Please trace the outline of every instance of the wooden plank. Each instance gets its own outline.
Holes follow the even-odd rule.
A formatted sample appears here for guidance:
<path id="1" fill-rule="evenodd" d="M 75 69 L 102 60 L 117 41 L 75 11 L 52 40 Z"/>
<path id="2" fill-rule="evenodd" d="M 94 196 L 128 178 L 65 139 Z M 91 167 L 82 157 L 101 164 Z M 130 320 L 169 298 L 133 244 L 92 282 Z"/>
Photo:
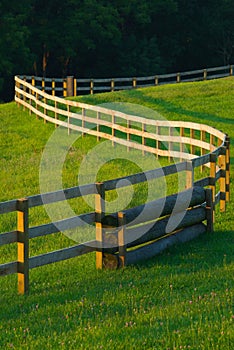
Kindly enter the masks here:
<path id="1" fill-rule="evenodd" d="M 140 261 L 152 258 L 156 255 L 160 253 L 167 248 L 176 244 L 183 243 L 187 242 L 196 238 L 200 235 L 206 232 L 206 226 L 203 224 L 199 224 L 183 229 L 180 231 L 170 235 L 157 241 L 142 247 L 134 250 L 127 253 L 127 265 L 130 265 L 138 263 Z"/>
<path id="2" fill-rule="evenodd" d="M 74 246 L 58 250 L 48 253 L 32 257 L 29 258 L 29 268 L 31 269 L 53 263 L 69 259 L 89 253 L 95 251 L 96 248 L 91 244 L 96 242 L 95 241 L 89 242 L 88 242 Z"/>
<path id="3" fill-rule="evenodd" d="M 17 200 L 9 200 L 11 201 L 0 202 L 0 214 L 3 214 L 16 211 Z"/>
<path id="4" fill-rule="evenodd" d="M 135 174 L 111 180 L 107 180 L 103 182 L 106 191 L 112 190 L 117 188 L 116 187 L 117 183 L 121 180 L 128 180 L 122 182 L 123 184 L 121 188 L 130 185 L 127 185 L 128 181 L 131 185 L 163 177 L 164 176 L 171 175 L 179 172 L 184 171 L 187 169 L 186 164 L 186 162 L 182 162 L 184 163 L 179 163 L 166 166 L 162 168 L 159 168 Z"/>
<path id="5" fill-rule="evenodd" d="M 173 219 L 177 222 L 178 218 L 182 217 L 180 212 L 169 216 L 165 218 L 158 220 L 152 225 L 152 223 L 144 225 L 140 227 L 127 228 L 125 235 L 126 235 L 125 240 L 127 244 L 127 248 L 134 247 L 156 239 L 160 238 L 169 233 L 168 230 L 168 222 Z M 200 223 L 206 219 L 206 209 L 201 206 L 187 211 L 178 223 L 178 224 L 173 231 Z M 143 234 L 142 236 L 142 232 L 146 232 Z M 137 238 L 134 240 L 134 236 Z"/>
<path id="6" fill-rule="evenodd" d="M 123 212 L 126 217 L 126 224 L 136 225 L 148 221 L 155 220 L 160 217 L 171 214 L 172 211 L 176 212 L 180 212 L 186 210 L 187 208 L 199 205 L 205 202 L 205 190 L 200 187 L 194 187 L 194 188 L 183 191 L 178 194 L 174 194 L 163 198 L 158 199 L 136 207 L 124 210 Z M 104 218 L 102 224 L 110 226 L 117 226 L 117 213 L 114 213 Z M 141 213 L 144 211 L 143 218 Z"/>
<path id="7" fill-rule="evenodd" d="M 196 186 L 205 187 L 210 185 L 210 177 L 205 177 L 207 178 L 203 178 L 198 180 L 194 182 L 194 186 Z"/>
<path id="8" fill-rule="evenodd" d="M 74 187 L 47 193 L 31 196 L 28 197 L 29 207 L 30 208 L 41 205 L 54 203 L 56 202 L 70 199 L 97 193 L 96 192 L 96 188 L 95 184 L 87 184 L 89 185 L 76 186 Z"/>
<path id="9" fill-rule="evenodd" d="M 17 237 L 18 231 L 10 231 L 12 232 L 8 232 L 0 234 L 0 246 L 17 242 Z"/>
<path id="10" fill-rule="evenodd" d="M 96 213 L 92 212 L 91 213 L 83 214 L 69 218 L 68 218 L 51 223 L 33 227 L 29 228 L 29 238 L 33 238 L 47 235 L 63 231 L 74 228 L 83 226 L 87 224 L 93 224 L 95 221 L 95 214 Z"/>
<path id="11" fill-rule="evenodd" d="M 16 260 L 15 262 L 13 262 L 2 264 L 0 266 L 0 276 L 4 276 L 12 274 L 17 273 L 18 269 L 18 264 Z"/>

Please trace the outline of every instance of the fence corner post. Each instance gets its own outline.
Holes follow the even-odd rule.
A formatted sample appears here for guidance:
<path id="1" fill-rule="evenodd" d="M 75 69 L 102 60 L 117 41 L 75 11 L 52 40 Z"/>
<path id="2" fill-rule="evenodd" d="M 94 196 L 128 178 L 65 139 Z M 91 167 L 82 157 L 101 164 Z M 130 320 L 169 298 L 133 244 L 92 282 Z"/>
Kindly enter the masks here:
<path id="1" fill-rule="evenodd" d="M 119 255 L 119 267 L 124 267 L 126 264 L 126 250 L 125 233 L 126 221 L 125 214 L 122 212 L 118 212 L 118 228 L 119 226 L 118 233 L 118 237 Z"/>
<path id="2" fill-rule="evenodd" d="M 18 264 L 18 290 L 19 294 L 26 294 L 29 290 L 29 232 L 28 228 L 29 224 L 28 219 L 28 199 L 22 198 L 17 201 L 17 232 L 18 238 L 17 236 Z"/>
<path id="3" fill-rule="evenodd" d="M 103 220 L 105 213 L 105 191 L 104 184 L 102 183 L 96 183 L 96 189 L 97 191 L 95 195 L 95 216 L 96 236 L 97 247 L 96 254 L 96 268 L 98 269 L 102 269 L 103 267 L 103 261 L 104 255 L 103 251 L 104 239 L 104 235 Z"/>

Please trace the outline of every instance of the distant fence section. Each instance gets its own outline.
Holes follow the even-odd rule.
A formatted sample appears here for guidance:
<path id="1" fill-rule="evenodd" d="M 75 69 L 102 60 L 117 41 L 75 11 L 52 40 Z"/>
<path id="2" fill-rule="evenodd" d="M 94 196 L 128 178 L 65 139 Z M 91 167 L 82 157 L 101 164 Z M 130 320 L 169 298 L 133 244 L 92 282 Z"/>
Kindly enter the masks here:
<path id="1" fill-rule="evenodd" d="M 148 152 L 160 156 L 177 159 L 178 163 L 117 179 L 70 188 L 0 203 L 0 214 L 17 212 L 17 226 L 14 231 L 0 233 L 0 247 L 7 244 L 17 243 L 17 260 L 0 265 L 0 276 L 17 273 L 18 277 L 18 292 L 24 295 L 29 289 L 29 273 L 30 269 L 71 258 L 92 252 L 96 252 L 96 268 L 125 266 L 153 256 L 167 247 L 177 242 L 185 242 L 206 231 L 213 231 L 214 217 L 215 210 L 218 204 L 221 211 L 225 211 L 226 205 L 230 197 L 230 140 L 228 136 L 220 131 L 207 125 L 177 121 L 169 122 L 144 118 L 125 114 L 117 111 L 67 100 L 52 95 L 45 92 L 23 79 L 15 76 L 15 100 L 17 104 L 33 113 L 38 117 L 67 129 L 69 134 L 72 130 L 95 136 L 98 140 L 102 138 L 111 140 L 114 146 L 116 142 L 123 145 L 130 149 L 138 149 L 143 153 Z M 151 201 L 144 204 L 115 213 L 107 214 L 105 208 L 105 197 L 107 192 L 116 189 L 117 183 L 124 187 L 180 173 L 184 171 L 186 178 L 184 191 Z M 31 208 L 79 197 L 90 195 L 95 196 L 95 211 L 34 227 L 30 224 L 29 215 Z M 36 256 L 30 256 L 30 250 L 29 245 L 30 239 L 60 232 L 61 223 L 64 230 L 88 224 L 95 226 L 96 238 L 92 241 L 84 242 L 62 249 Z M 168 228 L 172 217 L 183 214 L 175 227 Z M 195 171 L 201 175 L 195 179 Z M 139 215 L 144 209 L 144 215 Z"/>
<path id="2" fill-rule="evenodd" d="M 199 81 L 211 79 L 221 78 L 229 76 L 233 76 L 233 65 L 228 65 L 226 66 L 216 67 L 183 72 L 155 75 L 144 77 L 109 78 L 76 78 L 72 76 L 69 76 L 63 79 L 61 78 L 48 78 L 29 76 L 20 76 L 20 78 L 25 80 L 42 91 L 47 92 L 53 95 L 66 97 L 69 96 L 75 96 L 83 94 L 91 94 L 101 92 L 106 92 L 154 86 L 166 84 L 185 82 Z"/>

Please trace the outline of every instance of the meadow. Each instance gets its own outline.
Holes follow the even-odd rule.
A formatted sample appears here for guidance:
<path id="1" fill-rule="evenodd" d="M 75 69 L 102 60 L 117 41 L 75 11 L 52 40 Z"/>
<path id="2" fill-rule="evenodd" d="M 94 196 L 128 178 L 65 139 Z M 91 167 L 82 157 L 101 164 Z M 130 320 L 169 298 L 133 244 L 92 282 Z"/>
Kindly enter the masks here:
<path id="1" fill-rule="evenodd" d="M 30 272 L 30 294 L 25 296 L 17 296 L 17 276 L 0 277 L 0 349 L 105 349 L 205 349 L 231 349 L 234 341 L 233 322 L 234 318 L 233 299 L 233 212 L 234 207 L 232 199 L 234 162 L 233 158 L 234 132 L 233 123 L 234 77 L 223 79 L 192 83 L 186 83 L 76 97 L 78 101 L 115 108 L 142 116 L 148 107 L 147 116 L 155 119 L 159 114 L 169 120 L 181 120 L 207 124 L 228 133 L 231 138 L 231 200 L 225 213 L 219 213 L 218 208 L 215 220 L 215 232 L 206 234 L 191 242 L 173 247 L 152 259 L 120 270 L 95 270 L 95 255 L 91 253 L 81 257 L 35 269 Z M 39 176 L 40 162 L 44 147 L 54 130 L 54 126 L 37 119 L 12 103 L 0 105 L 1 184 L 0 191 L 0 201 L 23 197 L 39 193 Z M 76 141 L 68 153 L 64 167 L 63 182 L 65 187 L 75 186 L 81 160 L 98 142 L 94 137 L 86 136 Z M 72 243 L 63 233 L 30 241 L 30 251 L 32 255 L 64 247 Z M 132 164 L 120 160 L 107 164 L 99 175 L 101 180 L 126 175 L 139 169 Z M 0 263 L 16 259 L 16 245 L 0 247 Z M 14 215 L 5 214 L 0 219 L 0 233 L 14 229 L 16 219 Z M 33 225 L 47 219 L 46 213 L 41 209 L 30 214 L 30 219 Z M 88 210 L 87 204 L 83 203 L 83 210 Z M 166 161 L 162 159 L 160 163 L 165 166 Z M 139 200 L 136 192 L 135 201 Z"/>

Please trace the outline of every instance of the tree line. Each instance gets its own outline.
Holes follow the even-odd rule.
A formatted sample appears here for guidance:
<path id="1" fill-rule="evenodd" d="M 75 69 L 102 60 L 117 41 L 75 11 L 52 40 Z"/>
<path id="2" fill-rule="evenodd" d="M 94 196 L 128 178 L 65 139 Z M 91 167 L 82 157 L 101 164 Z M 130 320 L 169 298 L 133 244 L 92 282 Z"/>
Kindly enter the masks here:
<path id="1" fill-rule="evenodd" d="M 230 64 L 234 62 L 234 0 L 157 0 L 151 1 L 141 0 L 22 0 L 0 0 L 0 100 L 7 101 L 13 99 L 14 84 L 13 77 L 17 74 L 24 74 L 53 77 L 64 77 L 68 75 L 73 75 L 77 78 L 143 76 Z"/>

